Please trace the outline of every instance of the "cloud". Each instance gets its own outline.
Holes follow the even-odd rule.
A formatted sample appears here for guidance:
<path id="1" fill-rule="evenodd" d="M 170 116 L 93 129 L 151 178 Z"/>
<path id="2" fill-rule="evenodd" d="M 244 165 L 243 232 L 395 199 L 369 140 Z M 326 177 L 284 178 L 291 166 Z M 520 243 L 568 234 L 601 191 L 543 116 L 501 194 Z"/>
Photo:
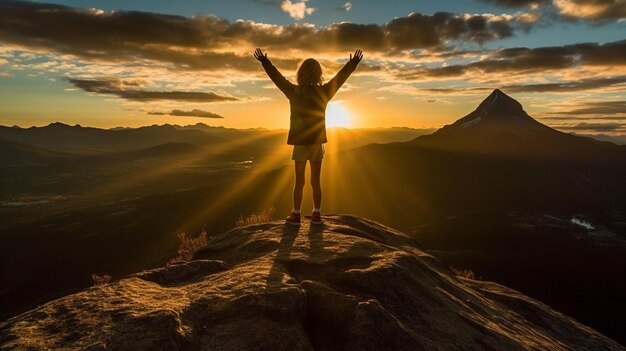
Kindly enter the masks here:
<path id="1" fill-rule="evenodd" d="M 417 88 L 413 86 L 406 84 L 392 84 L 394 85 L 389 85 L 378 88 L 377 91 L 395 93 L 395 94 L 412 95 L 419 96 L 423 95 L 424 89 Z"/>
<path id="2" fill-rule="evenodd" d="M 352 8 L 352 3 L 348 2 L 344 3 L 341 7 L 341 9 L 347 12 L 351 10 Z"/>
<path id="3" fill-rule="evenodd" d="M 611 87 L 626 83 L 626 76 L 619 76 L 617 77 L 609 77 L 584 79 L 573 81 L 566 81 L 554 83 L 525 84 L 513 85 L 506 85 L 501 88 L 505 90 L 518 93 L 525 92 L 539 93 L 544 92 L 556 92 L 560 93 L 565 92 L 572 92 L 590 90 Z"/>
<path id="4" fill-rule="evenodd" d="M 87 92 L 105 95 L 113 95 L 126 100 L 144 102 L 162 100 L 169 100 L 195 102 L 213 102 L 236 101 L 235 97 L 208 92 L 162 91 L 155 91 L 136 89 L 143 84 L 138 81 L 127 81 L 112 79 L 102 79 L 98 80 L 78 79 L 68 78 L 67 80 L 76 87 L 81 89 Z"/>
<path id="5" fill-rule="evenodd" d="M 511 18 L 487 14 L 479 15 L 467 15 L 461 16 L 456 14 L 444 12 L 438 12 L 432 15 L 426 15 L 418 13 L 412 13 L 405 17 L 396 18 L 385 24 L 384 27 L 390 47 L 397 50 L 404 50 L 418 48 L 431 48 L 442 47 L 444 43 L 450 40 L 458 40 L 482 43 L 487 41 L 511 37 L 513 33 L 512 23 L 516 21 Z"/>
<path id="6" fill-rule="evenodd" d="M 611 20 L 617 20 L 626 18 L 626 1 L 622 0 L 553 0 L 554 5 L 561 15 L 567 17 L 577 19 L 582 19 L 594 21 Z"/>
<path id="7" fill-rule="evenodd" d="M 194 109 L 189 111 L 179 110 L 180 109 L 175 109 L 168 112 L 148 112 L 147 115 L 159 115 L 182 116 L 198 117 L 209 118 L 215 118 L 220 119 L 225 117 L 208 111 L 198 109 Z"/>
<path id="8" fill-rule="evenodd" d="M 240 20 L 233 22 L 211 15 L 198 15 L 188 17 L 133 11 L 106 11 L 91 9 L 80 9 L 57 5 L 32 2 L 2 1 L 0 5 L 0 42 L 43 52 L 54 52 L 90 61 L 124 63 L 132 62 L 136 66 L 151 65 L 156 61 L 175 69 L 196 69 L 214 71 L 230 70 L 251 72 L 258 71 L 258 63 L 250 59 L 250 51 L 257 47 L 262 47 L 292 65 L 304 53 L 345 54 L 346 50 L 359 47 L 369 52 L 383 54 L 387 57 L 400 51 L 417 49 L 444 50 L 452 41 L 480 43 L 512 36 L 516 28 L 527 26 L 525 22 L 513 16 L 482 14 L 458 14 L 443 12 L 428 15 L 413 13 L 407 16 L 395 18 L 384 24 L 334 23 L 325 27 L 299 23 L 281 26 Z"/>
<path id="9" fill-rule="evenodd" d="M 289 14 L 289 16 L 297 20 L 303 19 L 306 15 L 310 15 L 315 12 L 315 8 L 307 7 L 306 0 L 299 2 L 295 2 L 293 3 L 289 0 L 283 0 L 280 4 L 280 9 L 284 12 Z"/>
<path id="10" fill-rule="evenodd" d="M 548 0 L 481 0 L 484 2 L 493 4 L 505 7 L 509 7 L 514 8 L 521 7 L 534 6 L 548 2 L 550 1 Z"/>
<path id="11" fill-rule="evenodd" d="M 626 121 L 626 116 L 611 116 L 589 117 L 582 117 L 562 116 L 540 116 L 539 119 L 546 120 L 564 120 L 568 121 L 577 120 L 583 120 L 587 121 L 592 120 L 601 120 L 622 121 Z M 555 112 L 548 112 L 552 114 L 557 113 Z"/>
<path id="12" fill-rule="evenodd" d="M 626 18 L 626 2 L 623 0 L 481 0 L 484 2 L 511 8 L 525 7 L 540 8 L 559 15 L 563 18 L 570 19 L 580 19 L 594 22 L 603 21 L 612 21 Z"/>
<path id="13" fill-rule="evenodd" d="M 490 51 L 473 44 L 510 37 L 530 24 L 519 15 L 467 14 L 440 12 L 429 15 L 414 13 L 381 24 L 335 23 L 322 27 L 301 23 L 274 25 L 241 20 L 232 22 L 212 15 L 179 16 L 133 11 L 105 11 L 31 2 L 0 1 L 0 41 L 8 47 L 41 52 L 56 65 L 47 68 L 38 60 L 25 61 L 16 56 L 9 61 L 9 69 L 27 69 L 37 66 L 45 72 L 63 72 L 69 77 L 119 76 L 164 77 L 171 85 L 162 89 L 170 91 L 150 91 L 140 87 L 123 86 L 119 89 L 120 79 L 74 79 L 73 85 L 90 92 L 117 96 L 127 100 L 142 101 L 169 99 L 191 101 L 195 98 L 203 100 L 224 101 L 237 98 L 215 94 L 178 91 L 190 89 L 194 91 L 211 90 L 216 86 L 261 78 L 262 70 L 250 54 L 254 47 L 263 47 L 279 68 L 295 68 L 301 57 L 308 54 L 319 55 L 323 64 L 333 70 L 338 68 L 337 56 L 347 58 L 347 48 L 363 48 L 369 56 L 357 72 L 398 81 L 463 78 L 488 84 L 492 87 L 504 81 L 514 89 L 530 89 L 545 91 L 577 91 L 617 86 L 613 79 L 624 73 L 626 49 L 626 40 L 603 44 L 593 43 L 537 48 L 513 48 Z M 528 79 L 528 73 L 558 72 L 569 81 L 557 82 L 556 77 L 536 76 L 551 83 L 512 85 Z M 431 91 L 439 94 L 450 93 L 471 94 L 475 92 L 453 88 Z M 465 63 L 436 67 L 449 59 Z M 205 72 L 203 83 L 198 79 L 196 70 Z M 590 73 L 581 81 L 571 79 Z M 580 70 L 587 65 L 596 71 Z M 612 73 L 613 78 L 597 77 Z M 62 65 L 74 67 L 63 71 Z"/>
<path id="14" fill-rule="evenodd" d="M 626 80 L 626 76 L 618 76 L 616 77 L 605 77 L 584 79 L 551 83 L 522 84 L 494 85 L 486 87 L 456 88 L 417 88 L 405 85 L 394 85 L 381 88 L 379 90 L 415 95 L 422 94 L 440 94 L 463 95 L 481 95 L 492 90 L 496 87 L 508 93 L 562 93 L 584 91 L 598 89 L 604 89 L 614 87 L 622 87 Z"/>
<path id="15" fill-rule="evenodd" d="M 626 65 L 626 61 L 623 60 L 624 55 L 626 55 L 626 40 L 605 43 L 583 43 L 558 47 L 546 47 L 534 49 L 523 48 L 505 49 L 498 52 L 496 56 L 507 59 L 523 56 L 528 56 L 534 54 L 542 59 L 550 59 L 545 54 L 552 54 L 554 59 L 559 56 L 573 57 L 582 64 L 595 65 L 613 65 L 622 66 Z"/>
<path id="16" fill-rule="evenodd" d="M 592 123 L 583 122 L 575 124 L 568 124 L 552 125 L 552 127 L 562 130 L 571 131 L 578 131 L 585 130 L 583 131 L 606 132 L 614 132 L 622 130 L 626 127 L 626 124 L 618 123 Z"/>
<path id="17" fill-rule="evenodd" d="M 626 56 L 626 40 L 603 44 L 597 43 L 584 43 L 572 45 L 534 48 L 528 48 L 522 47 L 501 49 L 486 55 L 481 60 L 465 64 L 442 66 L 444 67 L 426 68 L 420 67 L 412 69 L 399 70 L 395 74 L 397 78 L 407 80 L 420 79 L 425 76 L 432 77 L 458 77 L 471 73 L 476 74 L 509 72 L 522 73 L 529 73 L 553 70 L 561 70 L 583 65 L 592 66 L 626 66 L 626 60 L 622 59 Z"/>
<path id="18" fill-rule="evenodd" d="M 594 101 L 590 102 L 587 102 L 577 105 L 580 106 L 571 110 L 565 111 L 552 112 L 552 114 L 561 115 L 570 115 L 574 116 L 587 115 L 619 115 L 623 114 L 626 115 L 626 101 Z M 622 119 L 626 118 L 626 116 L 620 118 Z"/>

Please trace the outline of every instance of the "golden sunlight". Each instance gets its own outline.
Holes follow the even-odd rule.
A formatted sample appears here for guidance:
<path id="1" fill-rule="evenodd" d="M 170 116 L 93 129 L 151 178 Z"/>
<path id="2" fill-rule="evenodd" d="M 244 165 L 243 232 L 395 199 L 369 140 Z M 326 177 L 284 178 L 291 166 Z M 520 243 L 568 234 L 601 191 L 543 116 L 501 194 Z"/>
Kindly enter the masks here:
<path id="1" fill-rule="evenodd" d="M 352 118 L 351 113 L 340 103 L 343 101 L 333 101 L 328 104 L 326 112 L 326 127 L 351 127 Z"/>

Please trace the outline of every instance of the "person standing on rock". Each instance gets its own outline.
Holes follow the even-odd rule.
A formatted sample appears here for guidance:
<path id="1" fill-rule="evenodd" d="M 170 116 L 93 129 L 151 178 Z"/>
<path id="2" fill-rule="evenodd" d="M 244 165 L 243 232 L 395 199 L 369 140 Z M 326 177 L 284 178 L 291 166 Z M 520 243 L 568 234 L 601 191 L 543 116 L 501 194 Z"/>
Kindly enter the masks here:
<path id="1" fill-rule="evenodd" d="M 293 84 L 282 75 L 261 50 L 257 48 L 253 55 L 262 65 L 269 77 L 290 101 L 290 126 L 287 143 L 294 146 L 292 157 L 295 168 L 295 184 L 293 194 L 293 209 L 286 222 L 293 225 L 300 225 L 301 217 L 300 211 L 305 183 L 305 172 L 307 160 L 311 168 L 311 183 L 313 194 L 314 210 L 311 216 L 311 224 L 322 224 L 321 213 L 321 207 L 322 193 L 320 180 L 322 161 L 324 154 L 323 144 L 327 142 L 325 123 L 325 112 L 328 103 L 354 70 L 363 57 L 362 50 L 356 50 L 345 65 L 330 81 L 323 83 L 322 68 L 319 62 L 312 58 L 305 59 L 299 66 L 296 77 L 297 84 Z"/>

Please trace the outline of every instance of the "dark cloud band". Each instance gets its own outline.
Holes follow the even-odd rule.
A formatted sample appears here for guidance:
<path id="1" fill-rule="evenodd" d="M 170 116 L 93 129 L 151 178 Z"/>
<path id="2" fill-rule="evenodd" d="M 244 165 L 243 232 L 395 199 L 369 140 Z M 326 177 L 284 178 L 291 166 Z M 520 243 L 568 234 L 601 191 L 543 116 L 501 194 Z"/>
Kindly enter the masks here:
<path id="1" fill-rule="evenodd" d="M 593 78 L 552 83 L 526 84 L 504 85 L 500 86 L 500 89 L 508 93 L 561 93 L 582 91 L 614 87 L 623 85 L 626 81 L 626 76 L 618 76 L 616 77 L 611 77 Z M 474 88 L 422 88 L 418 90 L 426 93 L 441 94 L 481 94 L 493 90 L 493 87 L 478 87 Z"/>
<path id="2" fill-rule="evenodd" d="M 503 86 L 507 91 L 520 93 L 525 92 L 541 93 L 542 92 L 572 92 L 597 89 L 610 87 L 626 83 L 626 76 L 619 76 L 617 77 L 594 78 L 571 81 L 567 81 L 555 83 L 525 84 Z"/>
<path id="3" fill-rule="evenodd" d="M 425 76 L 432 77 L 457 77 L 471 72 L 488 73 L 498 73 L 507 72 L 528 73 L 551 70 L 566 69 L 581 65 L 596 66 L 626 66 L 626 40 L 603 44 L 595 43 L 585 43 L 563 46 L 531 48 L 511 48 L 503 49 L 493 52 L 485 59 L 472 63 L 434 68 L 420 68 L 399 70 L 396 74 L 398 78 L 407 80 L 418 79 Z"/>
<path id="4" fill-rule="evenodd" d="M 577 124 L 569 125 L 562 124 L 560 125 L 553 125 L 551 126 L 561 130 L 570 131 L 583 131 L 606 132 L 614 132 L 624 130 L 626 126 L 626 124 L 616 123 L 592 123 L 582 122 Z"/>
<path id="5" fill-rule="evenodd" d="M 583 104 L 579 107 L 572 110 L 567 111 L 563 111 L 552 113 L 558 115 L 570 115 L 574 116 L 587 115 L 600 115 L 604 116 L 611 115 L 626 115 L 626 101 L 593 101 L 591 102 L 587 102 Z M 622 119 L 626 119 L 626 116 L 619 118 Z"/>
<path id="6" fill-rule="evenodd" d="M 500 6 L 512 8 L 526 7 L 528 6 L 548 3 L 550 1 L 548 0 L 481 0 L 484 2 L 494 4 Z"/>
<path id="7" fill-rule="evenodd" d="M 68 81 L 76 87 L 81 89 L 87 92 L 106 95 L 113 95 L 126 100 L 146 102 L 144 101 L 167 100 L 197 102 L 214 102 L 235 101 L 239 99 L 231 96 L 221 95 L 210 92 L 196 92 L 174 91 L 153 91 L 137 89 L 138 83 L 107 79 L 99 80 L 92 80 L 68 78 Z"/>
<path id="8" fill-rule="evenodd" d="M 194 109 L 189 111 L 179 110 L 180 109 L 175 109 L 168 112 L 148 112 L 147 115 L 159 115 L 182 116 L 194 117 L 211 118 L 215 118 L 220 119 L 225 117 L 218 114 L 203 110 L 198 109 Z"/>

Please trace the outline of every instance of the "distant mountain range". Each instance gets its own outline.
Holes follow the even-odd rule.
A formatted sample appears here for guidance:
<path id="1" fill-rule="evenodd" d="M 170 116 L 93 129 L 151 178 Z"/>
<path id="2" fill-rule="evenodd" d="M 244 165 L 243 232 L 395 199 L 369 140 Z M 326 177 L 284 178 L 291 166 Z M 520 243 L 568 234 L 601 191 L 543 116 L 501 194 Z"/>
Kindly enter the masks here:
<path id="1" fill-rule="evenodd" d="M 249 142 L 242 143 L 241 147 L 246 150 L 263 150 L 270 151 L 278 145 L 285 145 L 287 130 L 249 129 L 240 129 L 209 126 L 202 123 L 184 126 L 165 124 L 135 128 L 119 127 L 108 129 L 85 127 L 78 125 L 71 126 L 60 122 L 56 122 L 46 126 L 25 128 L 0 126 L 0 138 L 10 141 L 52 150 L 83 154 L 94 154 L 128 150 L 136 150 L 156 146 L 160 144 L 175 143 L 193 144 L 199 147 L 208 147 L 225 144 L 242 139 L 250 139 Z M 385 143 L 411 140 L 417 136 L 432 133 L 435 129 L 417 129 L 401 127 L 391 128 L 359 128 L 355 129 L 331 128 L 329 134 L 333 142 L 343 148 L 353 148 L 372 143 Z"/>
<path id="2" fill-rule="evenodd" d="M 122 129 L 110 130 L 78 126 L 80 125 L 71 126 L 61 123 L 53 123 L 44 127 L 17 128 L 13 127 L 0 127 L 0 137 L 12 141 L 58 150 L 81 153 L 86 153 L 116 151 L 127 149 L 137 149 L 155 146 L 159 144 L 170 143 L 189 143 L 204 146 L 212 145 L 225 141 L 220 137 L 197 130 L 182 130 L 170 125 L 152 126 L 129 129 Z"/>

